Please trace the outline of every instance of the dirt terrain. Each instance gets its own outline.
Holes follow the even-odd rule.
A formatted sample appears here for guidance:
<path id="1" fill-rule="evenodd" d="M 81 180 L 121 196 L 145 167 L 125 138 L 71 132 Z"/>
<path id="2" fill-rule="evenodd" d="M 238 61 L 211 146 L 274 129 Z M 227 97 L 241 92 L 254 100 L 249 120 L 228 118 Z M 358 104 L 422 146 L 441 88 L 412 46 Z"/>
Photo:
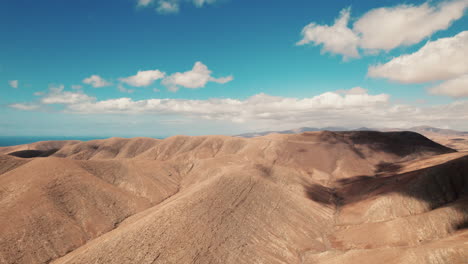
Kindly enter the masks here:
<path id="1" fill-rule="evenodd" d="M 415 132 L 390 132 L 358 131 L 338 132 L 323 131 L 295 134 L 273 134 L 251 138 L 220 136 L 176 136 L 162 140 L 146 138 L 114 138 L 84 142 L 77 141 L 45 142 L 0 148 L 0 263 L 290 263 L 448 263 L 468 263 L 468 153 L 443 146 Z"/>
<path id="2" fill-rule="evenodd" d="M 415 126 L 417 127 L 406 128 L 408 129 L 394 128 L 373 128 L 361 127 L 350 131 L 378 131 L 383 132 L 408 131 L 415 132 L 421 134 L 434 141 L 438 143 L 459 151 L 468 151 L 468 132 L 465 132 L 448 129 L 444 129 L 427 126 Z M 267 131 L 247 133 L 237 135 L 237 137 L 249 138 L 263 136 L 274 133 L 285 134 L 293 134 L 314 131 L 349 131 L 349 129 L 342 127 L 328 127 L 322 128 L 304 127 L 294 129 L 279 131 Z"/>

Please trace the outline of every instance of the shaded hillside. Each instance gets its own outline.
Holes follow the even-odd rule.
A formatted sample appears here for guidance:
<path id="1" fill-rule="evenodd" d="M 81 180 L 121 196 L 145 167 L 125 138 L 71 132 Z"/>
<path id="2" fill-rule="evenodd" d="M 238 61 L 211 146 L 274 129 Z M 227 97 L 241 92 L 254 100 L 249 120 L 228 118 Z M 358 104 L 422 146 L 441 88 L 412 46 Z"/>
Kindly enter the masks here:
<path id="1" fill-rule="evenodd" d="M 4 147 L 0 147 L 0 154 L 7 154 L 22 151 L 46 151 L 57 150 L 69 145 L 80 143 L 82 141 L 72 140 L 67 140 L 65 141 L 44 141 L 21 145 L 15 146 Z"/>
<path id="2" fill-rule="evenodd" d="M 450 129 L 443 129 L 427 126 L 415 126 L 407 129 L 393 128 L 371 128 L 363 127 L 355 129 L 351 129 L 339 127 L 312 128 L 308 127 L 304 127 L 295 129 L 279 131 L 272 131 L 254 132 L 237 135 L 237 137 L 249 138 L 263 136 L 276 133 L 279 134 L 292 134 L 310 131 L 369 131 L 392 132 L 400 132 L 409 131 L 421 134 L 438 143 L 453 149 L 461 151 L 468 151 L 468 132 L 464 132 Z"/>

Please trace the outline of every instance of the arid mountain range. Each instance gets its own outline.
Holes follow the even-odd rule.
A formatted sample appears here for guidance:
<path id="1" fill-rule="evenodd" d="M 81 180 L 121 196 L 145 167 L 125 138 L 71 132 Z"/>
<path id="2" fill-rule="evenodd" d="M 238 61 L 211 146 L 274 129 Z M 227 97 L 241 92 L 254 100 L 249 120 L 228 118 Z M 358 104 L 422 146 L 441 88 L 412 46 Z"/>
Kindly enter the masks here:
<path id="1" fill-rule="evenodd" d="M 219 136 L 175 136 L 162 140 L 147 138 L 114 138 L 84 142 L 78 141 L 52 141 L 0 148 L 0 263 L 294 263 L 421 263 L 468 263 L 468 154 L 437 143 L 415 132 L 340 131 L 319 131 L 293 134 L 272 134 L 250 138 Z"/>
<path id="2" fill-rule="evenodd" d="M 244 137 L 248 138 L 267 135 L 272 133 L 287 134 L 291 134 L 307 132 L 318 131 L 333 131 L 337 132 L 342 131 L 379 131 L 383 132 L 396 131 L 410 131 L 419 133 L 427 137 L 432 140 L 449 147 L 459 150 L 464 151 L 468 151 L 468 132 L 464 132 L 450 129 L 444 129 L 427 126 L 417 126 L 406 129 L 396 128 L 371 128 L 363 127 L 355 129 L 350 129 L 343 127 L 328 127 L 320 128 L 308 127 L 304 127 L 288 130 L 276 131 L 272 131 L 254 132 L 237 135 L 239 137 Z"/>

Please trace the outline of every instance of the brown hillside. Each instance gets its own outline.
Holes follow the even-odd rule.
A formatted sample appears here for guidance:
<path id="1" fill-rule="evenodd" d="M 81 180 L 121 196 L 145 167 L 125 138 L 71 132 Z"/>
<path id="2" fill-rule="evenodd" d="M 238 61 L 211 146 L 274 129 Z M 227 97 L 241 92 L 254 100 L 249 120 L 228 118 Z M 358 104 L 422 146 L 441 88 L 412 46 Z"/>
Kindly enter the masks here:
<path id="1" fill-rule="evenodd" d="M 330 132 L 326 131 L 284 135 L 276 134 L 248 139 L 222 136 L 207 136 L 197 137 L 177 136 L 162 140 L 143 138 L 127 139 L 115 138 L 85 142 L 39 143 L 15 147 L 1 148 L 0 164 L 0 263 L 154 263 L 464 263 L 468 256 L 468 153 L 456 152 L 413 132 Z M 24 155 L 17 155 L 23 150 L 40 151 L 41 155 Z"/>

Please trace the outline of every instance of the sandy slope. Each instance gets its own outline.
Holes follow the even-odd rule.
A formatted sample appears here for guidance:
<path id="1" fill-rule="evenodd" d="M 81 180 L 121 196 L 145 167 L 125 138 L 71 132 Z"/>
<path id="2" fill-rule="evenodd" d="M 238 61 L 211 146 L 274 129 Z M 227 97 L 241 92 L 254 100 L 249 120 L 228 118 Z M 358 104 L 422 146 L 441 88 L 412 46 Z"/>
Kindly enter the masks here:
<path id="1" fill-rule="evenodd" d="M 21 158 L 6 154 L 0 157 L 0 263 L 161 263 L 384 263 L 457 263 L 468 259 L 468 199 L 468 153 L 457 153 L 415 133 L 361 132 L 311 132 L 287 135 L 274 134 L 250 139 L 220 136 L 191 137 L 177 136 L 162 140 L 143 138 L 127 139 L 115 138 L 85 142 L 45 142 L 27 146 L 0 148 L 0 153 L 17 155 L 20 150 L 39 150 L 46 154 L 27 152 L 32 158 Z"/>

